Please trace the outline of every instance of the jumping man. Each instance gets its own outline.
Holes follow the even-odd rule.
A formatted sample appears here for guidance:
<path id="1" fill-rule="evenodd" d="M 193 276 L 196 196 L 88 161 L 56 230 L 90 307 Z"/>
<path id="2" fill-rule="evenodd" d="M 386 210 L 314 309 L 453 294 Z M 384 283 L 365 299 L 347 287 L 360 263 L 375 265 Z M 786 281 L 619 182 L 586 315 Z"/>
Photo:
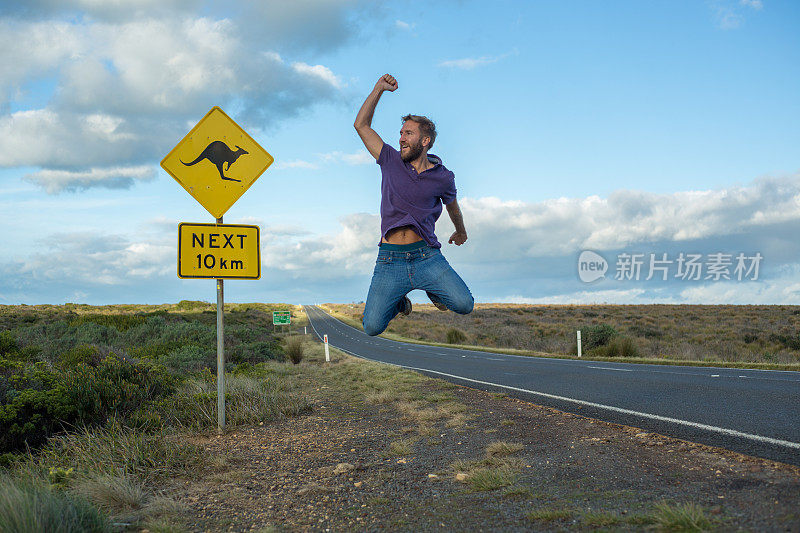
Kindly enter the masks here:
<path id="1" fill-rule="evenodd" d="M 410 115 L 404 116 L 399 141 L 399 152 L 384 142 L 371 126 L 376 105 L 384 91 L 394 92 L 398 87 L 397 81 L 388 73 L 380 78 L 357 114 L 354 126 L 366 147 L 381 168 L 381 236 L 377 260 L 367 298 L 363 318 L 364 331 L 369 335 L 377 335 L 384 331 L 392 319 L 399 313 L 406 315 L 411 312 L 411 303 L 406 294 L 415 289 L 424 289 L 436 308 L 466 315 L 472 311 L 474 301 L 469 289 L 440 252 L 441 245 L 434 234 L 435 223 L 441 214 L 443 203 L 456 229 L 448 242 L 461 246 L 468 238 L 456 197 L 454 174 L 443 166 L 439 157 L 428 153 L 436 138 L 435 124 L 425 116 Z"/>

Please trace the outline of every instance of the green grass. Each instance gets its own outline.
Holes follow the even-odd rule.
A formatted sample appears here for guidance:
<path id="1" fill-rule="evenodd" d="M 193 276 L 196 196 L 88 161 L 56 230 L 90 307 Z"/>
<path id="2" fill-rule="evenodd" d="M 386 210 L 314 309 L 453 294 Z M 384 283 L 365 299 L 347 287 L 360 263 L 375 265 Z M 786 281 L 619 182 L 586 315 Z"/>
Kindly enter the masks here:
<path id="1" fill-rule="evenodd" d="M 615 513 L 603 511 L 591 511 L 583 514 L 581 520 L 583 524 L 593 527 L 606 527 L 618 524 L 622 522 L 621 518 Z"/>
<path id="2" fill-rule="evenodd" d="M 113 530 L 107 517 L 84 499 L 33 481 L 22 482 L 3 476 L 0 480 L 0 531 L 12 533 L 33 533 L 49 531 L 55 531 L 67 533 L 92 532 L 105 532 Z"/>
<path id="3" fill-rule="evenodd" d="M 247 371 L 253 375 L 226 375 L 225 383 L 226 401 L 225 410 L 226 424 L 232 426 L 256 424 L 309 412 L 312 406 L 306 397 L 296 392 L 293 388 L 295 381 L 282 363 L 268 363 L 258 365 Z M 188 380 L 179 392 L 169 400 L 162 412 L 165 424 L 190 429 L 209 429 L 217 426 L 217 390 L 216 379 L 210 374 Z M 280 371 L 284 376 L 274 375 Z"/>
<path id="4" fill-rule="evenodd" d="M 410 455 L 412 451 L 413 440 L 398 440 L 390 443 L 384 453 L 384 457 L 394 457 Z"/>
<path id="5" fill-rule="evenodd" d="M 708 531 L 712 529 L 713 525 L 712 521 L 706 516 L 704 510 L 699 506 L 693 503 L 688 503 L 672 505 L 665 502 L 657 503 L 654 510 L 650 515 L 656 527 L 661 531 L 680 532 L 697 532 Z"/>
<path id="6" fill-rule="evenodd" d="M 526 515 L 528 519 L 536 521 L 543 521 L 548 522 L 564 520 L 571 518 L 573 515 L 573 511 L 565 508 L 540 508 L 530 512 Z"/>
<path id="7" fill-rule="evenodd" d="M 503 441 L 499 441 L 488 444 L 486 451 L 488 457 L 503 457 L 512 455 L 524 449 L 523 445 L 515 443 L 510 443 Z"/>
<path id="8" fill-rule="evenodd" d="M 507 467 L 501 467 L 497 468 L 478 468 L 471 471 L 467 478 L 467 482 L 472 491 L 478 492 L 495 490 L 504 487 L 510 486 L 516 483 L 518 479 L 518 473 Z"/>
<path id="9" fill-rule="evenodd" d="M 187 443 L 180 436 L 164 432 L 148 433 L 112 425 L 105 428 L 84 428 L 52 438 L 46 447 L 35 456 L 31 456 L 29 462 L 21 467 L 46 472 L 52 467 L 72 468 L 82 476 L 105 475 L 134 478 L 144 483 L 169 479 L 177 475 L 192 477 L 205 467 L 207 459 L 201 447 Z"/>

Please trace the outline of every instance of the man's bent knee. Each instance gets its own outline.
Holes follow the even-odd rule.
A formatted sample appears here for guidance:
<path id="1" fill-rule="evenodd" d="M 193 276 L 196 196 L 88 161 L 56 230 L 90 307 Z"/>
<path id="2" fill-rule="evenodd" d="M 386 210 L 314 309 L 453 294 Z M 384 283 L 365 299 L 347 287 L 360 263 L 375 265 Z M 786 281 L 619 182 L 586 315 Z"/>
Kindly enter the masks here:
<path id="1" fill-rule="evenodd" d="M 363 328 L 365 333 L 370 336 L 377 336 L 385 330 L 386 326 L 378 323 L 365 317 L 362 322 Z"/>
<path id="2" fill-rule="evenodd" d="M 465 296 L 467 297 L 454 301 L 451 310 L 459 314 L 468 314 L 473 311 L 474 303 L 474 298 L 470 295 Z"/>

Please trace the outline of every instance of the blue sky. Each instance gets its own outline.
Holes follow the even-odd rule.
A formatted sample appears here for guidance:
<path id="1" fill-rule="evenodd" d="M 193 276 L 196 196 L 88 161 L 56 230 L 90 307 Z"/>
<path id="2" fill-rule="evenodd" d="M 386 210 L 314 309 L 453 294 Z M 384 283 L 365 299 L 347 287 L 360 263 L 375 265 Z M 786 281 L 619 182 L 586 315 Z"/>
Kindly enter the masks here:
<path id="1" fill-rule="evenodd" d="M 396 145 L 402 114 L 428 114 L 440 132 L 433 151 L 454 171 L 470 240 L 461 248 L 445 245 L 444 253 L 469 284 L 478 301 L 586 303 L 800 303 L 800 127 L 800 5 L 788 0 L 718 0 L 675 2 L 502 2 L 451 1 L 404 4 L 350 0 L 309 0 L 294 2 L 206 2 L 198 0 L 136 0 L 113 2 L 37 0 L 0 6 L 0 203 L 4 254 L 0 258 L 0 303 L 154 303 L 215 298 L 212 281 L 178 280 L 176 272 L 178 222 L 211 222 L 211 217 L 157 164 L 211 107 L 219 104 L 275 157 L 275 163 L 225 215 L 225 221 L 259 224 L 262 232 L 262 279 L 230 282 L 225 289 L 228 301 L 345 302 L 364 300 L 378 241 L 379 174 L 351 126 L 358 108 L 380 75 L 392 73 L 400 88 L 382 98 L 372 124 L 388 143 Z M 618 255 L 678 253 L 763 255 L 757 279 L 614 280 Z M 583 249 L 598 252 L 610 265 L 606 277 L 590 284 L 579 280 L 576 260 Z M 442 241 L 452 230 L 445 214 L 436 228 Z"/>

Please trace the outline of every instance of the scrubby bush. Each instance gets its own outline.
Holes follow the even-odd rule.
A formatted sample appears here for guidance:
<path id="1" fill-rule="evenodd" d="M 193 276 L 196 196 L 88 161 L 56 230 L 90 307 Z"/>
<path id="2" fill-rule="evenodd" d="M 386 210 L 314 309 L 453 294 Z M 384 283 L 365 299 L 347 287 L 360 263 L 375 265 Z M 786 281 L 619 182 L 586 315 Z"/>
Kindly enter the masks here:
<path id="1" fill-rule="evenodd" d="M 639 357 L 639 351 L 632 339 L 626 337 L 616 336 L 611 339 L 609 343 L 603 346 L 596 348 L 593 353 L 600 356 L 609 357 Z"/>
<path id="2" fill-rule="evenodd" d="M 298 395 L 293 391 L 290 383 L 283 377 L 268 377 L 270 372 L 259 371 L 261 365 L 251 372 L 259 377 L 238 374 L 226 377 L 226 423 L 233 425 L 259 423 L 306 412 L 311 409 L 311 405 L 306 398 Z M 211 428 L 217 425 L 217 406 L 216 379 L 209 371 L 200 377 L 189 380 L 182 386 L 181 390 L 164 404 L 164 416 L 168 424 L 195 429 Z"/>
<path id="3" fill-rule="evenodd" d="M 142 315 L 122 314 L 88 314 L 81 315 L 71 321 L 69 326 L 79 326 L 88 323 L 92 323 L 113 328 L 121 332 L 128 330 L 132 327 L 137 326 L 145 322 L 146 318 Z"/>
<path id="4" fill-rule="evenodd" d="M 457 328 L 452 328 L 447 331 L 446 335 L 447 339 L 447 343 L 452 344 L 461 344 L 465 342 L 467 337 L 465 333 Z"/>
<path id="5" fill-rule="evenodd" d="M 96 366 L 103 358 L 102 350 L 97 345 L 81 344 L 63 353 L 59 356 L 59 360 L 62 366 L 66 368 L 71 368 L 81 364 Z"/>
<path id="6" fill-rule="evenodd" d="M 174 380 L 156 368 L 124 360 L 112 353 L 94 366 L 82 362 L 69 369 L 57 369 L 45 363 L 6 365 L 0 379 L 0 426 L 7 428 L 0 436 L 0 452 L 9 452 L 22 450 L 29 446 L 35 448 L 43 444 L 49 436 L 68 426 L 87 425 L 102 425 L 110 419 L 126 420 L 149 402 L 173 392 L 175 385 Z"/>
<path id="7" fill-rule="evenodd" d="M 202 301 L 180 300 L 175 306 L 176 309 L 181 310 L 188 311 L 200 309 L 205 309 L 212 304 L 208 302 Z"/>
<path id="8" fill-rule="evenodd" d="M 583 349 L 587 350 L 591 350 L 598 347 L 607 345 L 612 338 L 617 335 L 617 331 L 611 326 L 607 324 L 600 324 L 585 328 L 582 333 L 582 339 Z"/>
<path id="9" fill-rule="evenodd" d="M 5 356 L 16 353 L 18 351 L 19 347 L 17 343 L 16 338 L 10 331 L 2 331 L 0 334 L 0 356 Z"/>
<path id="10" fill-rule="evenodd" d="M 143 314 L 114 315 L 62 313 L 35 322 L 14 320 L 14 329 L 0 331 L 0 454 L 39 448 L 54 434 L 81 426 L 95 427 L 106 425 L 111 419 L 133 427 L 154 429 L 164 426 L 163 406 L 173 401 L 175 392 L 188 376 L 199 371 L 216 368 L 216 328 L 198 313 L 196 321 L 176 314 L 150 316 Z M 225 338 L 226 357 L 230 363 L 256 365 L 264 361 L 284 359 L 283 349 L 266 328 L 257 323 L 233 327 Z M 207 303 L 184 304 L 193 308 Z"/>
<path id="11" fill-rule="evenodd" d="M 211 349 L 204 349 L 195 345 L 183 345 L 171 351 L 160 358 L 159 361 L 167 367 L 179 373 L 195 372 L 214 365 L 216 360 L 216 352 Z"/>
<path id="12" fill-rule="evenodd" d="M 776 334 L 774 333 L 770 335 L 770 341 L 786 347 L 792 350 L 800 350 L 800 333 L 784 334 Z"/>
<path id="13" fill-rule="evenodd" d="M 226 357 L 231 363 L 238 364 L 248 363 L 255 364 L 271 360 L 281 361 L 285 360 L 284 352 L 280 345 L 276 342 L 264 341 L 257 341 L 255 342 L 240 344 L 234 344 L 230 350 L 226 350 Z"/>
<path id="14" fill-rule="evenodd" d="M 111 524 L 103 514 L 83 499 L 51 488 L 43 484 L 16 481 L 9 478 L 0 478 L 0 531 L 9 532 L 55 531 L 67 533 L 76 532 L 98 532 L 113 531 Z"/>
<path id="15" fill-rule="evenodd" d="M 303 339 L 299 336 L 288 337 L 286 341 L 286 354 L 294 364 L 298 364 L 302 361 L 304 353 Z"/>

